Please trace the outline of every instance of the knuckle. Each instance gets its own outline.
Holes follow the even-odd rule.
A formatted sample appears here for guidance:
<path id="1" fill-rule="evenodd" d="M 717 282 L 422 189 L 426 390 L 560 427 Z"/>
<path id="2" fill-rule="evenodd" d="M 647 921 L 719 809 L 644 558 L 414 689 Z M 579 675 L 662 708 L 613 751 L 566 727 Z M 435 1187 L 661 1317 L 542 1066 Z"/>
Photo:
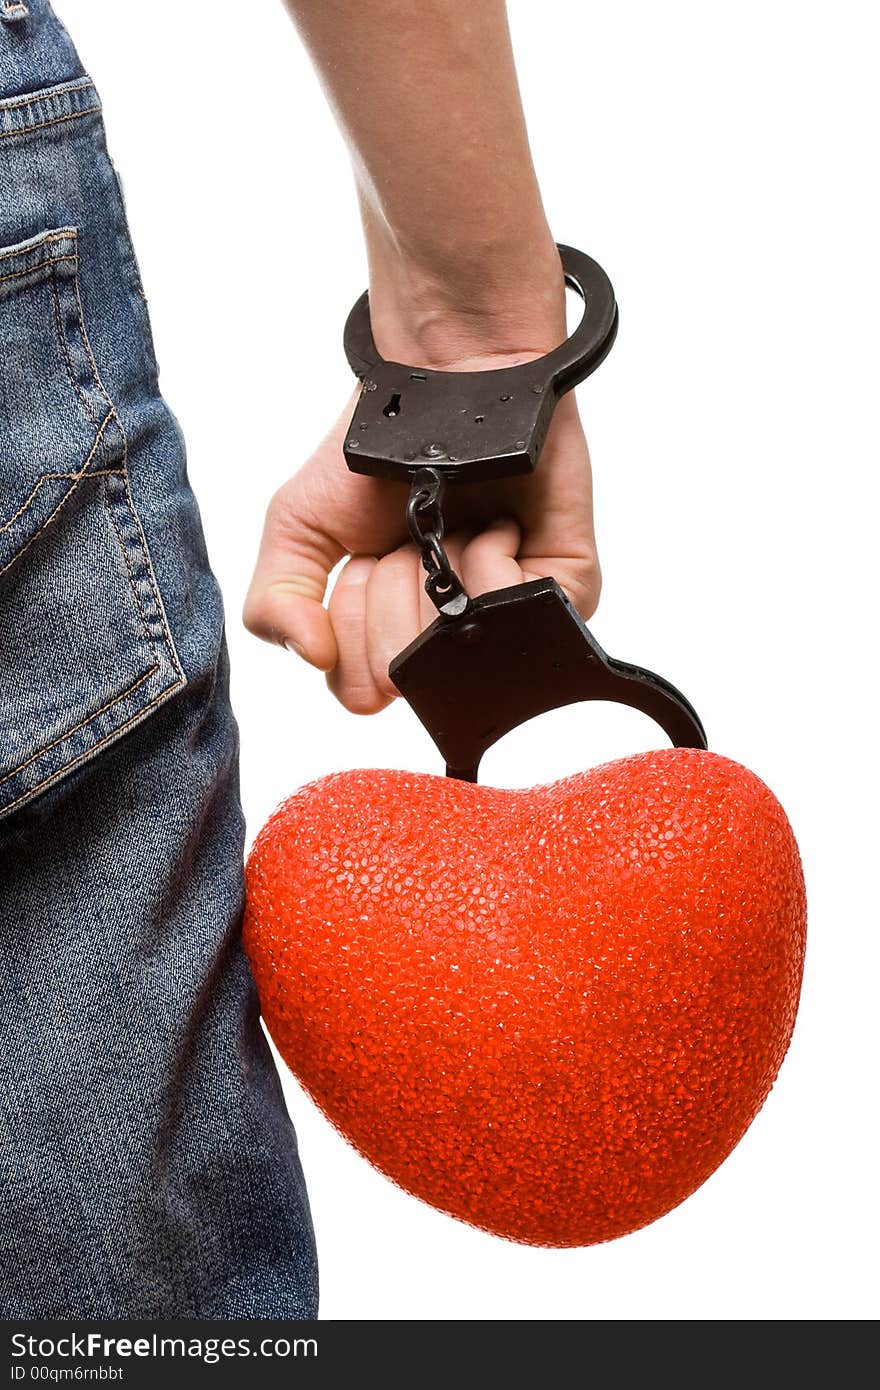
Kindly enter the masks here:
<path id="1" fill-rule="evenodd" d="M 389 703 L 375 687 L 358 686 L 346 688 L 340 691 L 338 697 L 346 709 L 353 714 L 366 716 L 377 713 Z"/>
<path id="2" fill-rule="evenodd" d="M 262 597 L 248 595 L 245 600 L 242 611 L 242 621 L 245 629 L 253 635 L 261 638 L 267 636 L 269 626 Z"/>
<path id="3" fill-rule="evenodd" d="M 597 557 L 593 556 L 580 562 L 572 572 L 565 586 L 572 602 L 580 614 L 586 619 L 592 617 L 598 606 L 602 583 L 601 571 Z"/>
<path id="4" fill-rule="evenodd" d="M 303 573 L 292 573 L 276 576 L 268 587 L 266 598 L 267 607 L 270 599 L 273 605 L 289 605 L 293 600 L 302 599 L 320 603 L 324 595 L 325 585 L 323 578 Z"/>
<path id="5" fill-rule="evenodd" d="M 389 702 L 381 694 L 371 677 L 366 673 L 346 673 L 343 667 L 337 666 L 325 676 L 328 689 L 342 706 L 353 715 L 370 715 L 378 712 Z"/>
<path id="6" fill-rule="evenodd" d="M 291 494 L 291 483 L 285 483 L 274 492 L 269 499 L 266 510 L 267 519 L 271 522 L 278 523 L 288 518 L 295 508 L 295 504 Z"/>
<path id="7" fill-rule="evenodd" d="M 278 488 L 269 499 L 266 511 L 266 523 L 269 533 L 283 541 L 309 534 L 315 528 L 314 519 L 295 476 Z"/>

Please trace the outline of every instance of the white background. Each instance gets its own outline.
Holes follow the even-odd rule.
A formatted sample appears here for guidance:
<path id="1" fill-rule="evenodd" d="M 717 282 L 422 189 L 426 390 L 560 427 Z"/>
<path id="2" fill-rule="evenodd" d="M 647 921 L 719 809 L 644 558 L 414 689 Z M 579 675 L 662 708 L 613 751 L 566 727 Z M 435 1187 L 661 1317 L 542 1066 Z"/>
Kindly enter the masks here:
<path id="1" fill-rule="evenodd" d="M 603 1247 L 561 1252 L 518 1248 L 467 1228 L 402 1194 L 345 1145 L 287 1076 L 285 1084 L 309 1180 L 321 1260 L 325 1319 L 861 1319 L 876 1316 L 876 1048 L 878 766 L 876 760 L 877 374 L 876 80 L 871 3 L 743 0 L 736 7 L 637 0 L 614 4 L 512 1 L 512 23 L 537 166 L 556 237 L 588 249 L 611 273 L 621 306 L 621 333 L 611 358 L 580 392 L 594 459 L 604 596 L 592 629 L 610 652 L 660 670 L 688 694 L 705 719 L 712 747 L 752 766 L 786 805 L 806 861 L 811 931 L 802 1007 L 791 1051 L 767 1106 L 733 1155 L 696 1195 L 652 1227 Z M 339 334 L 366 274 L 345 153 L 281 1 L 121 5 L 118 0 L 57 0 L 103 97 L 111 150 L 124 178 L 133 231 L 151 306 L 165 393 L 184 426 L 212 559 L 226 595 L 246 808 L 252 834 L 276 803 L 309 778 L 354 765 L 439 769 L 437 756 L 405 706 L 365 721 L 336 707 L 318 675 L 246 635 L 238 620 L 267 497 L 332 422 L 351 386 Z M 485 760 L 484 781 L 531 784 L 654 745 L 654 729 L 634 713 L 586 706 L 548 717 L 505 741 Z"/>

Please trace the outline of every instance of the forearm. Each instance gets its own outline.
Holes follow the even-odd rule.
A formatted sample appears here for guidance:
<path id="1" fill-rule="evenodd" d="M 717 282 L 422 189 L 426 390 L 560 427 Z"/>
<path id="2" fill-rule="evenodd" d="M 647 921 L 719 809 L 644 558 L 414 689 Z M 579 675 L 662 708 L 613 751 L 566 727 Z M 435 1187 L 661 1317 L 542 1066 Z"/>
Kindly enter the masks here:
<path id="1" fill-rule="evenodd" d="M 503 0 L 286 0 L 313 58 L 350 149 L 366 236 L 374 330 L 382 352 L 408 361 L 438 365 L 479 355 L 546 351 L 564 336 L 564 294 L 559 261 L 545 216 L 528 145 Z"/>
<path id="2" fill-rule="evenodd" d="M 437 368 L 481 370 L 542 355 L 565 338 L 565 294 L 560 260 L 544 214 L 526 136 L 503 0 L 288 0 L 351 150 L 369 257 L 371 322 L 384 358 Z M 419 549 L 408 539 L 400 484 L 352 473 L 346 468 L 342 447 L 351 414 L 350 403 L 322 445 L 272 498 L 245 611 L 246 625 L 259 636 L 286 646 L 327 673 L 332 690 L 347 708 L 365 714 L 381 708 L 397 695 L 388 664 L 436 614 L 426 593 Z M 471 596 L 552 574 L 585 618 L 595 609 L 600 583 L 592 521 L 589 456 L 572 392 L 556 408 L 537 474 L 449 490 L 444 543 L 451 562 Z M 323 602 L 330 572 L 348 554 L 326 607 Z"/>

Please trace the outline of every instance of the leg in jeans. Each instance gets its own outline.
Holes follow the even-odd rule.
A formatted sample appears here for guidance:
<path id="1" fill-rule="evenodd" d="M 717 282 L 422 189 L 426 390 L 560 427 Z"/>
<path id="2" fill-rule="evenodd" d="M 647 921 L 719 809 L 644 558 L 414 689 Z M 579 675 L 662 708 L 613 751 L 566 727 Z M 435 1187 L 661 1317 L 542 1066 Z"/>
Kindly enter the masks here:
<path id="1" fill-rule="evenodd" d="M 240 943 L 242 823 L 237 790 L 237 733 L 229 705 L 220 598 L 208 565 L 178 428 L 159 395 L 146 311 L 113 168 L 106 154 L 98 97 L 46 0 L 0 0 L 0 946 L 0 1317 L 314 1317 L 318 1298 L 313 1235 L 293 1131 L 258 1020 L 257 999 Z M 198 261 L 198 242 L 182 234 L 180 253 Z"/>

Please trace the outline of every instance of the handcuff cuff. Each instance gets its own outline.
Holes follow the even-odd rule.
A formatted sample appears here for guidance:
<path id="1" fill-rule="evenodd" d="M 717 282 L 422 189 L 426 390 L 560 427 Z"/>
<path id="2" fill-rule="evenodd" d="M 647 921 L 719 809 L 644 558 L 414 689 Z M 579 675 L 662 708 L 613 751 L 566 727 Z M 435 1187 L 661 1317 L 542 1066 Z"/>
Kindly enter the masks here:
<path id="1" fill-rule="evenodd" d="M 367 291 L 353 305 L 344 330 L 344 352 L 362 387 L 343 445 L 347 468 L 356 473 L 410 484 L 406 523 L 426 570 L 425 589 L 438 611 L 437 619 L 390 662 L 389 675 L 442 753 L 447 776 L 476 783 L 481 757 L 498 739 L 528 720 L 562 706 L 594 699 L 635 707 L 658 723 L 675 747 L 707 748 L 705 729 L 692 705 L 671 683 L 647 669 L 608 657 L 554 578 L 544 578 L 470 598 L 451 565 L 444 547 L 443 503 L 447 487 L 528 474 L 536 469 L 558 399 L 599 367 L 614 344 L 619 314 L 612 285 L 600 265 L 582 252 L 560 244 L 559 250 L 565 281 L 584 300 L 583 316 L 573 333 L 551 353 L 523 364 L 477 372 L 447 372 L 383 360 L 373 340 Z"/>

